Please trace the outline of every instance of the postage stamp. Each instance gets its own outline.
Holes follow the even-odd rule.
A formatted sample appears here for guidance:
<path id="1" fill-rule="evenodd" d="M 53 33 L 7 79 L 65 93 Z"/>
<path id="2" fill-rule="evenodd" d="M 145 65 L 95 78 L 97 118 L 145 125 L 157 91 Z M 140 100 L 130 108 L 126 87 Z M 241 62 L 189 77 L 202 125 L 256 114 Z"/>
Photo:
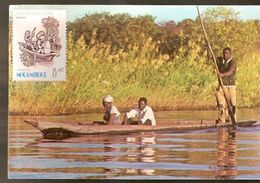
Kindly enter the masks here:
<path id="1" fill-rule="evenodd" d="M 66 78 L 66 10 L 57 10 L 48 9 L 44 10 L 13 10 L 12 43 L 12 72 L 13 80 L 22 81 L 64 81 Z"/>

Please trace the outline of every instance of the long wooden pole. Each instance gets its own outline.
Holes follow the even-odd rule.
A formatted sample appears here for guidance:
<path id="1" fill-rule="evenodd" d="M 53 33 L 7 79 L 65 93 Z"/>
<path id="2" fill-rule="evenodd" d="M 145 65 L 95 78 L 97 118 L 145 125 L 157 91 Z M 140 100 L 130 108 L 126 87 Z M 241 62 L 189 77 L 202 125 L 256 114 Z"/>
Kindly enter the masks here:
<path id="1" fill-rule="evenodd" d="M 216 71 L 217 71 L 218 81 L 219 79 L 219 84 L 223 91 L 225 100 L 227 104 L 229 114 L 231 118 L 232 124 L 234 126 L 236 126 L 236 120 L 233 113 L 232 108 L 228 100 L 227 94 L 225 90 L 224 91 L 224 87 L 223 83 L 222 78 L 221 79 L 219 72 L 220 74 L 219 69 L 217 63 L 216 58 L 213 51 L 208 38 L 204 24 L 202 20 L 198 6 L 196 6 L 198 14 L 200 21 L 204 34 L 207 44 L 208 47 L 213 58 L 214 63 Z"/>

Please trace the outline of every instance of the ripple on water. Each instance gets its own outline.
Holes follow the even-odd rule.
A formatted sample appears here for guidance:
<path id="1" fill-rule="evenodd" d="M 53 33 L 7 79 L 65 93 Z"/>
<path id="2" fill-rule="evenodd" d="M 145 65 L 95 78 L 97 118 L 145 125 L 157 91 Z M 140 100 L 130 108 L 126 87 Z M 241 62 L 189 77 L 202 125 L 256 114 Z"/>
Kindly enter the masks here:
<path id="1" fill-rule="evenodd" d="M 40 172 L 42 173 L 34 172 L 11 172 L 8 174 L 8 178 L 11 179 L 48 179 L 56 177 L 54 178 L 57 179 L 80 179 L 84 177 L 88 177 L 90 176 L 94 178 L 94 177 L 105 176 L 105 174 L 91 173 L 74 173 L 56 172 Z"/>
<path id="2" fill-rule="evenodd" d="M 9 172 L 9 178 L 14 179 L 50 179 L 55 177 L 55 179 L 81 179 L 88 178 L 131 179 L 210 179 L 222 178 L 227 179 L 229 175 L 223 175 L 220 173 L 228 174 L 228 170 L 233 171 L 232 178 L 239 179 L 260 179 L 260 135 L 259 133 L 260 127 L 246 128 L 238 128 L 234 131 L 226 128 L 198 130 L 196 131 L 174 132 L 169 131 L 152 133 L 148 132 L 123 135 L 96 135 L 84 137 L 78 137 L 61 140 L 47 140 L 39 138 L 41 134 L 35 130 L 29 130 L 24 125 L 22 130 L 9 130 L 9 147 L 11 151 L 9 158 L 9 166 L 10 170 L 16 170 Z M 66 173 L 61 171 L 61 169 L 66 169 Z M 58 169 L 54 172 L 47 171 Z M 14 128 L 14 126 L 9 126 L 9 128 Z M 99 172 L 95 171 L 99 168 Z"/>

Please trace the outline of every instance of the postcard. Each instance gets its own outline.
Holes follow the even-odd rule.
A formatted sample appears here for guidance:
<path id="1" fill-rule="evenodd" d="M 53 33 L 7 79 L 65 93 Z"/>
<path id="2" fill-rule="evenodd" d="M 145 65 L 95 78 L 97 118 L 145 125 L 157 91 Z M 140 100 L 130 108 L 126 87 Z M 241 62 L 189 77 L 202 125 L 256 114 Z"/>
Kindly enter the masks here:
<path id="1" fill-rule="evenodd" d="M 229 6 L 217 5 L 213 6 L 179 5 L 10 5 L 10 13 L 9 34 L 9 96 L 8 147 L 8 179 L 76 179 L 157 180 L 223 180 L 260 179 L 260 115 L 260 6 Z"/>

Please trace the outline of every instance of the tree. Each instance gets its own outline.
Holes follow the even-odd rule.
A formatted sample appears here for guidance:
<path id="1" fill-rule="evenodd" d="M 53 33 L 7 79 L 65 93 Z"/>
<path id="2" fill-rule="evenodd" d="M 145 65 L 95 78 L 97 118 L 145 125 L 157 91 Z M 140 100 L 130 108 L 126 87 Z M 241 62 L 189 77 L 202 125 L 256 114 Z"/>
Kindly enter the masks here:
<path id="1" fill-rule="evenodd" d="M 111 15 L 108 13 L 104 12 L 102 13 L 97 13 L 89 15 L 86 15 L 82 18 L 78 19 L 74 22 L 69 23 L 68 30 L 72 31 L 74 40 L 78 39 L 83 35 L 86 43 L 89 47 L 92 44 L 102 43 L 112 45 L 112 51 L 115 52 L 120 49 L 127 50 L 129 47 L 129 45 L 142 44 L 146 39 L 150 37 L 155 38 L 159 31 L 159 26 L 155 22 L 153 17 L 149 15 L 144 16 L 132 17 L 128 14 L 119 14 Z"/>
<path id="2" fill-rule="evenodd" d="M 254 47 L 255 47 L 257 39 L 257 35 L 255 23 L 251 20 L 245 21 L 240 20 L 239 16 L 239 12 L 233 11 L 235 10 L 231 8 L 221 7 L 216 7 L 218 8 L 207 9 L 203 15 L 202 15 L 208 35 L 214 50 L 216 54 L 221 54 L 223 48 L 228 46 L 231 47 L 236 55 L 241 55 L 245 52 Z M 196 25 L 193 30 L 195 30 L 193 36 L 195 40 L 203 40 L 202 36 L 203 36 L 202 30 L 201 30 L 198 18 L 196 20 Z"/>

